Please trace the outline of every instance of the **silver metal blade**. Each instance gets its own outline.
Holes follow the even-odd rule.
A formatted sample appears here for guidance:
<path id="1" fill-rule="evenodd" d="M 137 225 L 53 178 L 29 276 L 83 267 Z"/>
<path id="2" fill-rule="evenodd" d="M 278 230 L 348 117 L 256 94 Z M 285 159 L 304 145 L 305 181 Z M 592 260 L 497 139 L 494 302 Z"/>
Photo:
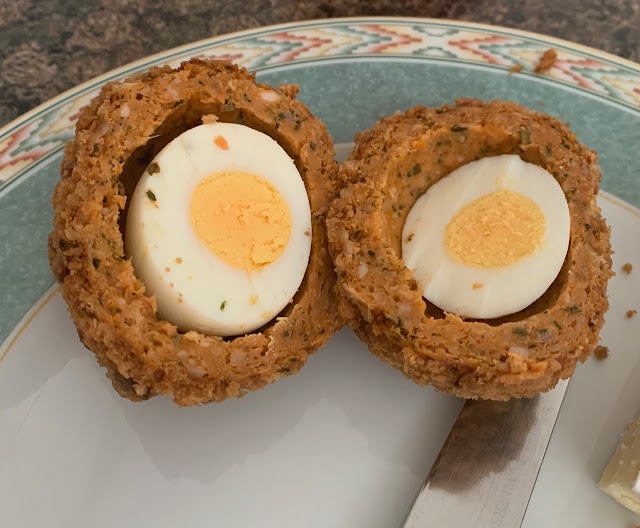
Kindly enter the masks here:
<path id="1" fill-rule="evenodd" d="M 404 528 L 517 528 L 521 526 L 569 381 L 561 381 L 554 390 L 531 399 L 514 400 L 507 402 L 469 401 L 464 405 L 405 522 Z"/>

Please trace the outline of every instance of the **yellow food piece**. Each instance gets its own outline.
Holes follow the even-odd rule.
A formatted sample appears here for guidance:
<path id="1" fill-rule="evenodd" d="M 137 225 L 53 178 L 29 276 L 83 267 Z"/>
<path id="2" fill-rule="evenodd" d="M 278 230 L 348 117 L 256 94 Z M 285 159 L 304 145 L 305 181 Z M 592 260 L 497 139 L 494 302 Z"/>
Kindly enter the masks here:
<path id="1" fill-rule="evenodd" d="M 232 267 L 246 271 L 254 271 L 273 262 L 278 259 L 286 247 L 290 238 L 292 221 L 287 203 L 279 192 L 270 182 L 256 175 L 240 172 L 222 172 L 210 176 L 199 183 L 192 195 L 190 210 L 191 223 L 197 237 L 219 258 Z"/>
<path id="2" fill-rule="evenodd" d="M 545 216 L 539 206 L 530 198 L 511 191 L 499 191 L 481 197 L 469 203 L 455 215 L 445 229 L 445 246 L 450 255 L 457 260 L 465 264 L 485 268 L 493 268 L 511 265 L 534 253 L 543 242 L 546 226 Z"/>

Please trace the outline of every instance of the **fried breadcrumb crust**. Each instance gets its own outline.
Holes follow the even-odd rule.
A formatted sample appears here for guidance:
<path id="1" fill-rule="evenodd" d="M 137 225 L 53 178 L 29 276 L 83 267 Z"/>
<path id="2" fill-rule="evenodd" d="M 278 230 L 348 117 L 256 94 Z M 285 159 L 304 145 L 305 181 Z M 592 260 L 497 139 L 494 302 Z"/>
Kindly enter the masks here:
<path id="1" fill-rule="evenodd" d="M 372 352 L 416 382 L 467 398 L 505 400 L 515 397 L 530 397 L 554 387 L 559 379 L 571 376 L 578 361 L 585 361 L 596 345 L 608 305 L 606 290 L 611 268 L 609 230 L 595 202 L 600 174 L 596 154 L 577 141 L 576 136 L 557 120 L 515 104 L 461 99 L 455 105 L 434 109 L 420 107 L 382 119 L 372 129 L 358 134 L 354 150 L 339 172 L 347 186 L 332 206 L 327 220 L 329 243 L 337 271 L 341 313 Z M 478 158 L 512 153 L 553 173 L 566 195 L 571 215 L 570 245 L 566 261 L 557 279 L 541 298 L 522 312 L 491 321 L 465 320 L 453 314 L 446 313 L 424 300 L 419 286 L 401 260 L 402 231 L 405 219 L 417 199 L 434 183 L 457 168 Z"/>
<path id="2" fill-rule="evenodd" d="M 297 87 L 288 84 L 277 91 L 266 85 L 257 84 L 253 75 L 229 62 L 193 60 L 174 68 L 162 67 L 105 86 L 79 117 L 74 139 L 67 144 L 61 170 L 62 179 L 56 186 L 52 202 L 55 212 L 54 227 L 48 241 L 50 263 L 83 344 L 93 352 L 120 394 L 136 402 L 159 394 L 171 394 L 178 405 L 187 406 L 241 396 L 247 391 L 260 389 L 284 376 L 296 373 L 306 361 L 342 324 L 334 295 L 335 276 L 327 247 L 324 214 L 338 190 L 333 143 L 324 126 L 301 102 L 296 101 Z M 192 332 L 179 333 L 173 324 L 158 319 L 155 298 L 146 296 L 144 286 L 136 277 L 130 261 L 124 258 L 122 229 L 127 199 L 146 164 L 169 141 L 183 131 L 200 123 L 204 115 L 206 123 L 217 120 L 244 124 L 272 136 L 293 159 L 305 183 L 310 202 L 313 226 L 311 255 L 305 278 L 292 303 L 272 322 L 256 333 L 229 339 Z"/>

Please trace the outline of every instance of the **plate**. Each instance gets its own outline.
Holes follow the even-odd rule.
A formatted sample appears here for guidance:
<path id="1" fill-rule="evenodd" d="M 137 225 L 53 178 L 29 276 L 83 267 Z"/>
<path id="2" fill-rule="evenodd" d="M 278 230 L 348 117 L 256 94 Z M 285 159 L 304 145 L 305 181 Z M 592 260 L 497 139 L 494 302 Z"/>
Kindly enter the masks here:
<path id="1" fill-rule="evenodd" d="M 71 137 L 74 120 L 102 84 L 158 64 L 174 65 L 191 56 L 227 58 L 257 71 L 258 80 L 272 84 L 297 82 L 301 98 L 327 125 L 344 157 L 355 132 L 371 127 L 379 117 L 417 104 L 440 105 L 462 96 L 513 101 L 563 118 L 586 144 L 599 152 L 604 178 L 600 203 L 612 229 L 616 276 L 610 283 L 611 306 L 601 340 L 612 350 L 610 358 L 580 365 L 570 385 L 525 518 L 524 527 L 557 526 L 578 527 L 633 526 L 637 519 L 597 489 L 596 483 L 628 420 L 639 411 L 640 317 L 626 318 L 625 311 L 640 308 L 640 210 L 640 104 L 640 66 L 597 51 L 547 37 L 495 27 L 427 19 L 370 18 L 315 21 L 263 28 L 199 42 L 136 62 L 65 93 L 0 130 L 0 342 L 0 509 L 6 526 L 140 526 L 381 527 L 400 526 L 463 403 L 459 399 L 417 386 L 372 356 L 349 330 L 342 330 L 296 375 L 245 397 L 197 408 L 179 409 L 162 396 L 136 405 L 117 396 L 92 356 L 81 345 L 48 269 L 46 239 L 54 215 L 48 204 L 58 174 L 62 145 Z M 549 73 L 543 76 L 530 73 L 542 52 L 553 46 L 559 58 Z M 619 271 L 624 262 L 636 263 L 637 270 L 628 275 Z M 510 66 L 523 65 L 523 72 L 509 75 Z"/>

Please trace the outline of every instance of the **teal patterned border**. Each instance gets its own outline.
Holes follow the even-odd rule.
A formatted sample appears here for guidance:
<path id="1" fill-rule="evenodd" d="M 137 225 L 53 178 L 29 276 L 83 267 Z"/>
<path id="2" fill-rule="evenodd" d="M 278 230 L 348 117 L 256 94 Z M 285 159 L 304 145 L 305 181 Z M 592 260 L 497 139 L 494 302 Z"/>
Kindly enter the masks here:
<path id="1" fill-rule="evenodd" d="M 351 57 L 427 58 L 469 64 L 478 64 L 507 70 L 522 65 L 522 75 L 529 75 L 542 53 L 551 46 L 558 51 L 558 58 L 545 78 L 607 99 L 634 110 L 640 110 L 640 65 L 588 48 L 560 40 L 510 29 L 468 23 L 426 19 L 390 18 L 357 18 L 314 21 L 273 26 L 205 40 L 155 55 L 113 71 L 86 83 L 42 105 L 0 130 L 0 196 L 22 176 L 59 151 L 72 136 L 75 122 L 80 111 L 96 94 L 102 84 L 160 64 L 175 65 L 192 56 L 228 59 L 256 71 L 280 65 L 332 58 Z"/>

